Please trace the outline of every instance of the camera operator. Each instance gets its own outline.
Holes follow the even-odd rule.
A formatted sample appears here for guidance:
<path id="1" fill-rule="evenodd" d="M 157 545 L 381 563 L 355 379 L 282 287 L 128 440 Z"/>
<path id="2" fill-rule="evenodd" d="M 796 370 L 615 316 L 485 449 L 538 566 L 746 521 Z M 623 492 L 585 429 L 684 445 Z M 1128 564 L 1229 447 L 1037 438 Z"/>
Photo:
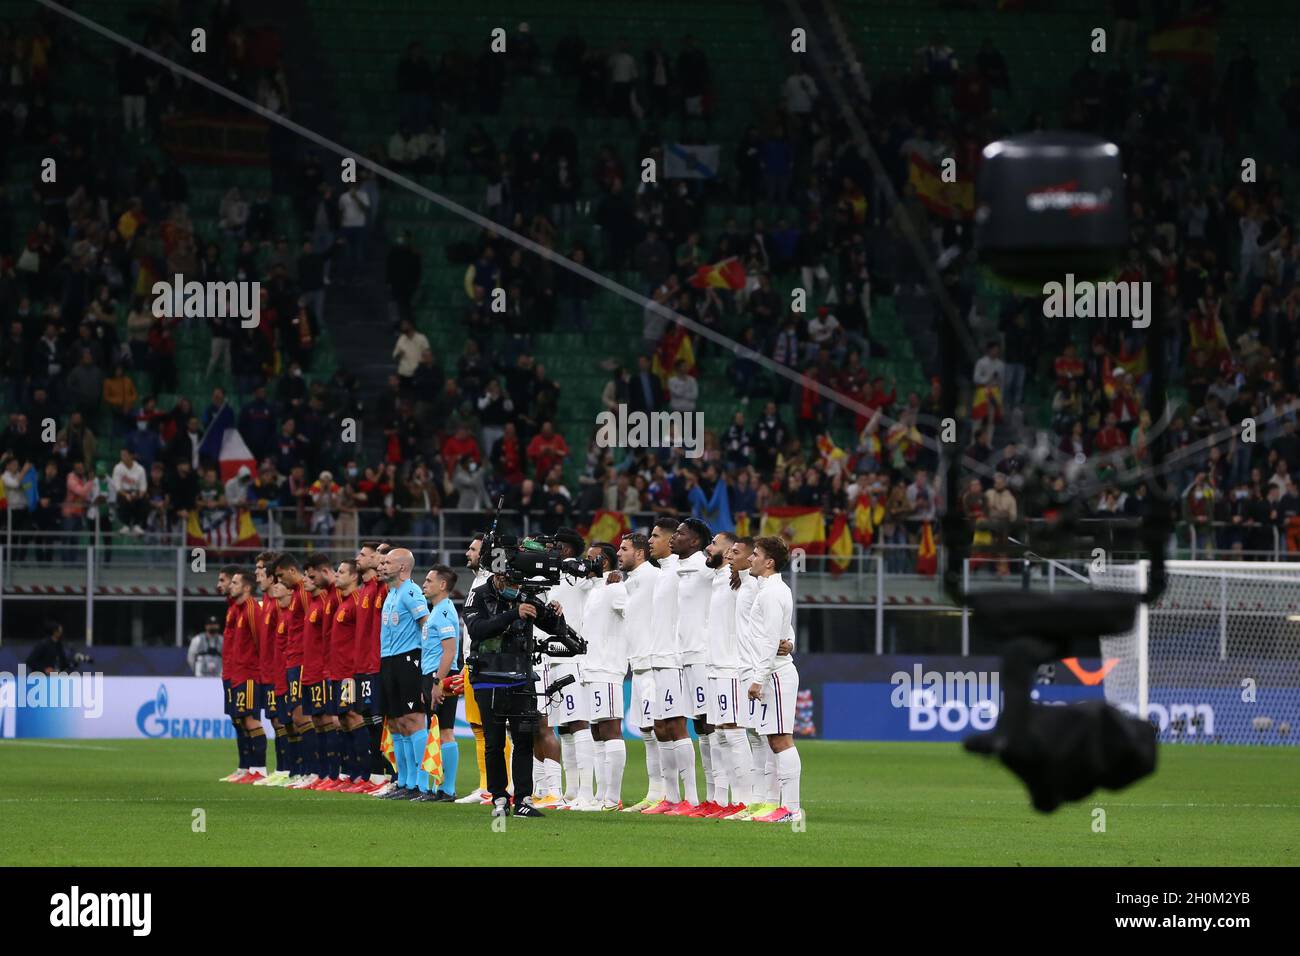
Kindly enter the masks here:
<path id="1" fill-rule="evenodd" d="M 509 812 L 504 751 L 507 728 L 513 745 L 514 816 L 542 817 L 532 802 L 533 737 L 540 719 L 531 677 L 527 677 L 516 686 L 505 686 L 481 680 L 472 667 L 470 678 L 483 722 L 488 789 L 494 802 L 493 816 L 506 816 Z M 521 600 L 521 590 L 502 574 L 493 574 L 490 579 L 472 592 L 472 601 L 466 601 L 465 620 L 479 668 L 531 674 L 534 647 L 533 622 L 539 616 L 536 607 Z M 557 601 L 549 606 L 556 615 L 564 613 Z"/>
<path id="2" fill-rule="evenodd" d="M 47 674 L 67 672 L 73 669 L 73 658 L 62 641 L 63 631 L 61 624 L 54 621 L 47 621 L 44 628 L 45 635 L 43 640 L 35 646 L 25 662 L 29 672 L 41 672 Z"/>
<path id="3" fill-rule="evenodd" d="M 221 620 L 215 616 L 209 616 L 205 624 L 204 631 L 194 636 L 191 641 L 187 653 L 187 662 L 196 677 L 219 676 L 222 668 L 223 637 Z"/>

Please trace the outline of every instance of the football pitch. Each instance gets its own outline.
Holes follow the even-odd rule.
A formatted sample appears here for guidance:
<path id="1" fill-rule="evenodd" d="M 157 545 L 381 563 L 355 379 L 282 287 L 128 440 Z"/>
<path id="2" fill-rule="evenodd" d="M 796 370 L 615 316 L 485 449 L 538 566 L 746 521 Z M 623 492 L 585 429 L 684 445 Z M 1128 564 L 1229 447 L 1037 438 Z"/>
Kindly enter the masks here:
<path id="1" fill-rule="evenodd" d="M 456 865 L 958 865 L 1217 866 L 1295 865 L 1300 859 L 1300 749 L 1164 746 L 1156 775 L 1121 793 L 1100 791 L 1047 817 L 1032 811 L 1020 783 L 998 764 L 964 753 L 957 745 L 800 741 L 806 828 L 607 813 L 550 812 L 541 820 L 509 819 L 504 832 L 493 832 L 487 807 L 381 801 L 366 797 L 217 783 L 235 754 L 230 741 L 0 741 L 0 865 L 150 866 L 155 865 L 327 866 Z M 646 784 L 642 746 L 629 741 L 624 796 L 639 800 Z M 472 741 L 461 741 L 460 792 L 473 788 L 477 777 Z M 199 809 L 206 832 L 194 832 Z"/>

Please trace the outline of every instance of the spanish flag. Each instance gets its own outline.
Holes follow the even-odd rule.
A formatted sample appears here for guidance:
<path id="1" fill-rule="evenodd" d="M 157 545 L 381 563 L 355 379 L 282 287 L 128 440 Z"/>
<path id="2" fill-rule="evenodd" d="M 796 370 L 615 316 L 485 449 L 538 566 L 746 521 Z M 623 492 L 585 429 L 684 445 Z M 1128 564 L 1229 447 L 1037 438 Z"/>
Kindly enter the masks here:
<path id="1" fill-rule="evenodd" d="M 853 540 L 849 530 L 847 516 L 842 512 L 836 515 L 829 534 L 829 541 L 830 569 L 833 576 L 838 576 L 848 569 L 851 563 L 853 552 Z"/>
<path id="2" fill-rule="evenodd" d="M 679 325 L 674 323 L 661 338 L 652 360 L 652 370 L 666 386 L 667 381 L 674 373 L 677 361 L 684 361 L 689 374 L 696 375 L 696 366 L 694 352 L 689 333 Z"/>
<path id="3" fill-rule="evenodd" d="M 813 507 L 783 506 L 770 508 L 763 512 L 759 535 L 784 538 L 790 548 L 803 548 L 807 554 L 823 554 L 826 550 L 826 534 L 825 523 L 821 509 Z"/>
<path id="4" fill-rule="evenodd" d="M 748 537 L 751 533 L 751 520 L 749 514 L 746 513 L 735 516 L 735 533 L 737 537 Z"/>
<path id="5" fill-rule="evenodd" d="M 393 768 L 394 772 L 398 770 L 395 751 L 387 717 L 384 720 L 380 745 L 381 752 L 387 761 Z"/>
<path id="6" fill-rule="evenodd" d="M 699 289 L 710 288 L 737 290 L 744 288 L 746 280 L 744 268 L 738 257 L 733 256 L 710 265 L 700 266 L 692 277 L 688 281 L 691 286 Z"/>
<path id="7" fill-rule="evenodd" d="M 871 547 L 874 539 L 874 531 L 879 525 L 883 519 L 885 510 L 883 505 L 877 502 L 873 502 L 868 494 L 864 493 L 858 496 L 854 512 L 854 524 L 853 535 L 855 540 L 865 549 Z"/>
<path id="8" fill-rule="evenodd" d="M 619 511 L 599 510 L 594 515 L 587 534 L 588 540 L 592 542 L 605 542 L 617 545 L 620 541 L 623 535 L 630 531 L 630 522 L 624 513 Z"/>
<path id="9" fill-rule="evenodd" d="M 915 570 L 917 574 L 931 576 L 937 572 L 937 552 L 931 522 L 926 522 L 923 527 L 916 561 Z"/>
<path id="10" fill-rule="evenodd" d="M 1218 34 L 1217 26 L 1213 17 L 1204 15 L 1178 21 L 1150 35 L 1148 42 L 1148 55 L 1154 59 L 1164 59 L 1199 65 L 1213 65 L 1217 48 Z"/>
<path id="11" fill-rule="evenodd" d="M 439 726 L 436 716 L 429 729 L 427 743 L 420 764 L 420 769 L 428 773 L 431 785 L 435 787 L 440 787 L 444 777 Z"/>
<path id="12" fill-rule="evenodd" d="M 822 465 L 827 474 L 833 474 L 844 469 L 846 462 L 847 454 L 842 448 L 838 447 L 829 433 L 822 433 L 816 440 L 816 445 L 822 457 Z"/>
<path id="13" fill-rule="evenodd" d="M 947 219 L 967 219 L 973 217 L 975 206 L 974 180 L 958 178 L 955 182 L 945 182 L 940 171 L 917 152 L 910 153 L 909 181 L 915 188 L 918 199 L 933 213 Z"/>
<path id="14" fill-rule="evenodd" d="M 1002 422 L 1002 392 L 1000 387 L 979 386 L 975 389 L 972 401 L 972 419 L 979 421 L 985 420 L 990 415 L 990 408 L 996 422 Z"/>

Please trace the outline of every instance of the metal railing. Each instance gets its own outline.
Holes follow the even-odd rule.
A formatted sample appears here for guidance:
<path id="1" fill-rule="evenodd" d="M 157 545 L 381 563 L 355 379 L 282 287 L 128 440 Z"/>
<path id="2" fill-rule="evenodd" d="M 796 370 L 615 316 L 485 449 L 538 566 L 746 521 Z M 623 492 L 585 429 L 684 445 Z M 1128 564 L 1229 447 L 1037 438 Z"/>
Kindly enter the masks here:
<path id="1" fill-rule="evenodd" d="M 196 546 L 186 541 L 183 527 L 132 535 L 92 522 L 82 531 L 19 530 L 7 519 L 0 549 L 0 640 L 4 639 L 4 607 L 7 602 L 39 601 L 84 602 L 86 643 L 94 644 L 95 605 L 101 602 L 171 603 L 175 640 L 179 646 L 188 636 L 184 626 L 186 606 L 214 600 L 217 572 L 226 563 L 250 564 L 259 550 L 325 551 L 341 559 L 355 553 L 361 539 L 385 536 L 344 522 L 326 533 L 290 533 L 295 524 L 277 513 L 296 509 L 269 509 L 259 514 L 260 541 L 247 547 Z M 916 573 L 917 542 L 877 540 L 867 550 L 855 543 L 851 555 L 808 554 L 801 556 L 797 573 L 788 574 L 798 609 L 873 612 L 875 652 L 883 652 L 885 612 L 956 610 L 940 585 L 948 554 L 940 541 L 937 545 L 937 573 Z M 418 525 L 419 535 L 407 528 L 389 537 L 414 551 L 419 566 L 442 563 L 463 568 L 463 552 L 475 532 L 488 522 L 483 512 L 443 510 Z M 967 586 L 1029 587 L 1024 557 L 992 548 L 968 558 L 962 571 Z M 1194 559 L 1228 555 L 1246 560 L 1279 560 L 1287 554 L 1285 538 L 1276 527 L 1271 528 L 1272 549 L 1234 550 L 1207 547 L 1205 525 L 1181 525 L 1170 548 L 1170 556 Z M 527 535 L 554 528 L 554 518 L 503 512 L 502 528 Z M 1075 586 L 1058 578 L 1055 564 L 1035 564 L 1036 586 Z M 1143 556 L 1123 546 L 1107 548 L 1108 560 L 1125 561 Z M 969 653 L 969 615 L 962 610 L 962 654 Z M 649 524 L 657 513 L 643 512 L 628 516 L 634 528 Z M 466 570 L 460 583 L 462 594 L 470 582 Z M 1216 533 L 1237 526 L 1219 524 Z"/>

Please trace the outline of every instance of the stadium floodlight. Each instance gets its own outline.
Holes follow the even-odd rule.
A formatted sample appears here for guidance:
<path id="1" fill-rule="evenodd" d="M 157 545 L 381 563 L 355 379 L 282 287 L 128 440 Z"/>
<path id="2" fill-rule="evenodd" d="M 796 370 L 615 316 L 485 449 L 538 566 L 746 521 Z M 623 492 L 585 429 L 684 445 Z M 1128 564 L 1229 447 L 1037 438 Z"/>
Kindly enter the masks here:
<path id="1" fill-rule="evenodd" d="M 942 524 L 948 559 L 944 574 L 945 591 L 960 605 L 971 608 L 973 628 L 1002 650 L 1004 702 L 996 726 L 963 742 L 970 752 L 996 756 L 1027 785 L 1034 808 L 1047 813 L 1098 788 L 1121 789 L 1155 770 L 1157 736 L 1151 724 L 1101 699 L 1063 707 L 1035 704 L 1030 697 L 1038 667 L 1066 655 L 1069 643 L 1130 632 L 1142 606 L 1157 598 L 1164 587 L 1165 546 L 1171 527 L 1167 497 L 1160 479 L 1165 443 L 1163 434 L 1153 438 L 1143 479 L 1153 505 L 1147 518 L 1120 529 L 1146 555 L 1146 588 L 1049 593 L 1005 590 L 968 591 L 962 574 L 977 529 L 961 507 L 961 454 L 945 448 L 946 506 Z M 1073 133 L 1045 133 L 1021 137 L 985 151 L 986 160 L 977 184 L 978 246 L 982 262 L 1001 279 L 1018 287 L 1070 271 L 1097 276 L 1117 260 L 1128 240 L 1124 180 L 1117 149 L 1103 140 Z M 1026 554 L 1066 556 L 1091 551 L 1094 542 L 1083 525 L 1082 468 L 1033 454 L 1025 475 L 1026 494 L 1053 519 L 1037 530 L 1024 519 L 1007 523 L 993 532 Z M 957 366 L 960 345 L 946 323 L 940 323 L 944 417 L 956 421 L 962 377 Z M 1148 348 L 1153 420 L 1164 422 L 1166 382 L 1164 348 Z M 1164 303 L 1155 301 L 1138 324 L 1155 343 L 1163 342 Z"/>

